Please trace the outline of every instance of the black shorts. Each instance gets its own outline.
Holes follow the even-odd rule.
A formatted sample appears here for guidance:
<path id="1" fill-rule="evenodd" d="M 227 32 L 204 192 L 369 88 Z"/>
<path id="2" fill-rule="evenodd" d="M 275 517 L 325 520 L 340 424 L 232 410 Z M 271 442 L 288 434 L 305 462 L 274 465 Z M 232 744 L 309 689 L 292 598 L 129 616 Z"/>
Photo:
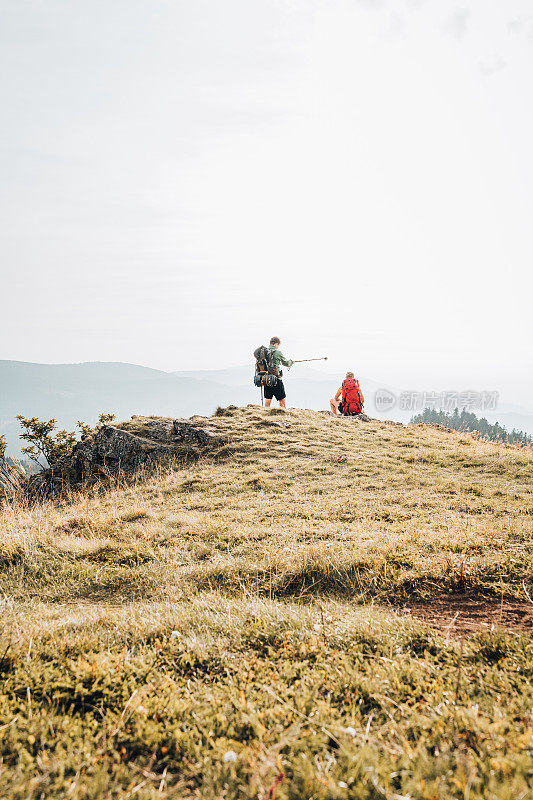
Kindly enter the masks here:
<path id="1" fill-rule="evenodd" d="M 264 387 L 264 398 L 270 400 L 274 398 L 279 401 L 280 401 L 286 398 L 286 395 L 282 379 L 278 378 L 276 385 L 273 387 Z"/>

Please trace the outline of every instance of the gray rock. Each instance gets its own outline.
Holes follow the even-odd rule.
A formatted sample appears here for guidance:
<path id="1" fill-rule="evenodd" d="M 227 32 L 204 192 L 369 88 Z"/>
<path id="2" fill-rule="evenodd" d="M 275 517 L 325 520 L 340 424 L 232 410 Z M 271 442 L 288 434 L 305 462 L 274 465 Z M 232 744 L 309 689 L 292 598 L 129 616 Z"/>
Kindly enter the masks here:
<path id="1" fill-rule="evenodd" d="M 50 494 L 66 486 L 75 487 L 103 478 L 132 474 L 144 467 L 170 459 L 196 457 L 219 446 L 223 442 L 218 435 L 207 427 L 205 419 L 197 418 L 192 420 L 137 417 L 119 427 L 108 425 L 102 426 L 76 444 L 71 454 L 53 469 L 48 469 L 30 479 L 29 484 L 30 492 L 38 494 Z"/>
<path id="2" fill-rule="evenodd" d="M 176 441 L 191 445 L 191 446 L 203 448 L 212 446 L 215 441 L 219 441 L 219 437 L 205 425 L 205 419 L 196 417 L 190 420 L 178 419 L 174 419 L 172 425 L 172 434 Z"/>

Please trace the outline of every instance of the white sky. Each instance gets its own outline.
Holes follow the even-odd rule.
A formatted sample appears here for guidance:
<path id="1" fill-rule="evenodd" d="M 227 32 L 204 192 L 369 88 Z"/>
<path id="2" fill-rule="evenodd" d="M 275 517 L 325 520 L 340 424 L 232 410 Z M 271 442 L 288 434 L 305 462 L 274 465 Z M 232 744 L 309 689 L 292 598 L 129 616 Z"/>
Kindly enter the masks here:
<path id="1" fill-rule="evenodd" d="M 163 0 L 0 0 L 0 108 L 2 327 L 0 358 L 50 362 L 121 360 L 166 369 L 214 368 L 250 362 L 250 351 L 275 333 L 293 358 L 329 354 L 328 369 L 351 369 L 398 387 L 500 389 L 506 401 L 532 401 L 533 127 L 533 1 L 521 0 Z"/>

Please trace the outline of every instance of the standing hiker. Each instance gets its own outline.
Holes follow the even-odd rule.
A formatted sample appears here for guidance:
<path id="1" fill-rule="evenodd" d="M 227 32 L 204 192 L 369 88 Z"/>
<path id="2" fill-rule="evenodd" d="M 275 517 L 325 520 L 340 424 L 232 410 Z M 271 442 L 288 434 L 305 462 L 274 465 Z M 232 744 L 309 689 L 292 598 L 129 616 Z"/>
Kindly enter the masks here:
<path id="1" fill-rule="evenodd" d="M 264 386 L 265 407 L 269 409 L 273 398 L 278 400 L 281 409 L 286 409 L 285 399 L 286 395 L 281 373 L 280 364 L 290 368 L 294 362 L 290 359 L 286 359 L 279 349 L 281 343 L 279 337 L 272 337 L 270 340 L 269 353 L 271 356 L 273 364 L 273 374 L 277 375 L 276 385 L 272 387 Z"/>
<path id="2" fill-rule="evenodd" d="M 359 381 L 355 379 L 354 372 L 348 371 L 345 379 L 334 397 L 330 401 L 331 412 L 335 415 L 340 414 L 348 416 L 362 413 L 363 409 L 364 399 L 363 395 L 359 386 Z"/>

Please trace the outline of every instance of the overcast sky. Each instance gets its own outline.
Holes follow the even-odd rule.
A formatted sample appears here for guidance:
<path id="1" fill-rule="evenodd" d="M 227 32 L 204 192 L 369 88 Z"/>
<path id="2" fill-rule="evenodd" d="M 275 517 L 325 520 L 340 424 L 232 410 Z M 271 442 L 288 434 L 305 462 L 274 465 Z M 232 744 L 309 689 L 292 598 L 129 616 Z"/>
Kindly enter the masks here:
<path id="1" fill-rule="evenodd" d="M 329 354 L 328 369 L 349 369 L 399 387 L 499 389 L 508 401 L 532 400 L 533 132 L 533 2 L 521 0 L 139 0 L 0 0 L 1 311 L 3 320 L 0 358 L 45 362 L 126 361 L 166 369 L 213 368 L 247 363 L 254 348 L 275 333 L 293 358 Z"/>

